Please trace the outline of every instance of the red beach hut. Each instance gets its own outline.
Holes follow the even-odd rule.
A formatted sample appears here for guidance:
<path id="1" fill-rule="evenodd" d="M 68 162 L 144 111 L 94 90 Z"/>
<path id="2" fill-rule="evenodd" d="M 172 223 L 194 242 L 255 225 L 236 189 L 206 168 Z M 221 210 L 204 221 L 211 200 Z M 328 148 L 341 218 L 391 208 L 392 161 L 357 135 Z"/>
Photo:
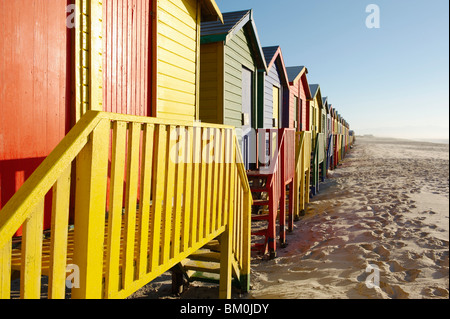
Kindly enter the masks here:
<path id="1" fill-rule="evenodd" d="M 308 71 L 305 66 L 295 66 L 293 67 L 287 67 L 286 70 L 288 76 L 290 88 L 289 105 L 290 103 L 291 110 L 294 109 L 294 116 L 290 124 L 297 129 L 297 131 L 308 131 L 307 120 L 307 101 L 311 99 L 311 93 L 308 82 L 307 77 Z M 285 125 L 287 124 L 285 121 Z"/>

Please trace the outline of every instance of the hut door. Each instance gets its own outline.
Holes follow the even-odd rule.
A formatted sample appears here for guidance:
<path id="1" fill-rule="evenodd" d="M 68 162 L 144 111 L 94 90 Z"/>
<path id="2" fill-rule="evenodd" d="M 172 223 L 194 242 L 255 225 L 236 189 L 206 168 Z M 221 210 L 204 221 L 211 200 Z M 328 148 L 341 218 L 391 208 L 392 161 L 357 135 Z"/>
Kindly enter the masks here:
<path id="1" fill-rule="evenodd" d="M 274 128 L 278 128 L 279 126 L 279 117 L 280 111 L 279 113 L 280 99 L 280 89 L 274 85 L 273 90 L 273 126 Z"/>
<path id="2" fill-rule="evenodd" d="M 251 138 L 253 137 L 252 130 L 252 113 L 253 79 L 253 72 L 243 67 L 242 70 L 242 143 L 241 147 L 245 169 L 250 170 L 251 156 L 251 150 L 250 146 L 252 145 Z"/>
<path id="3" fill-rule="evenodd" d="M 103 4 L 103 48 L 104 62 L 103 66 L 104 86 L 104 110 L 109 112 L 132 115 L 145 116 L 150 116 L 151 102 L 151 45 L 152 25 L 151 18 L 152 4 L 153 0 L 105 0 Z"/>

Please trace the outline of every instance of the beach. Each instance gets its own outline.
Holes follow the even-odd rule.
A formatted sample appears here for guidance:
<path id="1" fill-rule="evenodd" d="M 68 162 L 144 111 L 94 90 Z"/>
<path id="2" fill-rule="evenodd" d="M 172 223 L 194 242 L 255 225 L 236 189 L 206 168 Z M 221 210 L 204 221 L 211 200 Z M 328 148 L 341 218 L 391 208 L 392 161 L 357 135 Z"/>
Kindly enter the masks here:
<path id="1" fill-rule="evenodd" d="M 279 252 L 279 259 L 257 263 L 252 269 L 252 289 L 249 298 L 352 298 L 449 298 L 449 145 L 382 138 L 358 137 L 356 143 L 340 166 L 329 174 L 329 178 L 322 184 L 320 193 L 311 200 L 305 217 L 295 224 L 295 231 L 288 236 L 289 246 Z M 365 281 L 371 273 L 365 270 L 370 265 L 376 265 L 380 272 L 379 287 L 368 288 Z"/>
<path id="2" fill-rule="evenodd" d="M 234 294 L 232 298 L 265 299 L 396 299 L 449 298 L 449 145 L 376 137 L 357 137 L 356 142 L 343 161 L 320 186 L 319 194 L 312 198 L 305 215 L 295 222 L 294 231 L 287 235 L 288 247 L 277 250 L 277 259 L 265 260 L 253 255 L 251 273 L 251 291 L 245 295 Z M 135 294 L 133 298 L 170 298 L 170 275 L 166 274 Z M 217 298 L 217 286 L 194 283 L 180 298 Z"/>

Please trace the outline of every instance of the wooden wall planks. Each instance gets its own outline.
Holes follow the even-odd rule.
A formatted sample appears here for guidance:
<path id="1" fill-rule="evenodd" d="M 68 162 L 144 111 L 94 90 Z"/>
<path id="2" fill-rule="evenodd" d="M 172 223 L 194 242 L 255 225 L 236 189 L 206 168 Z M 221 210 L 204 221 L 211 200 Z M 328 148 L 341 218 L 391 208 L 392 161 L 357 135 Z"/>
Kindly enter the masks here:
<path id="1" fill-rule="evenodd" d="M 131 115 L 150 116 L 151 106 L 151 42 L 152 26 L 150 12 L 152 8 L 152 0 L 104 0 L 103 5 L 103 35 L 104 60 L 103 64 L 104 94 L 104 111 Z"/>
<path id="2" fill-rule="evenodd" d="M 4 205 L 27 178 L 68 132 L 70 125 L 70 106 L 72 97 L 71 76 L 71 50 L 70 31 L 66 26 L 66 11 L 67 1 L 53 0 L 23 0 L 19 1 L 0 1 L 0 29 L 2 33 L 0 40 L 0 150 L 0 208 Z M 46 227 L 51 222 L 46 218 Z M 48 217 L 48 209 L 45 216 Z"/>

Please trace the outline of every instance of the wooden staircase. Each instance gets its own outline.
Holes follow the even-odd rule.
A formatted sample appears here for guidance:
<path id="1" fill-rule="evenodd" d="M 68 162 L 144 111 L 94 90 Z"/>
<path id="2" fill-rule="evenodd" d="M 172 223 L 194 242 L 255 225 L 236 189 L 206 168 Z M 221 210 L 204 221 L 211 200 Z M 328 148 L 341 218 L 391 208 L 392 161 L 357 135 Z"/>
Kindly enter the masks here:
<path id="1" fill-rule="evenodd" d="M 278 144 L 276 152 L 272 153 L 272 139 L 270 139 L 269 148 L 264 154 L 273 154 L 271 159 L 265 165 L 261 165 L 258 170 L 247 171 L 247 175 L 253 199 L 252 216 L 252 251 L 257 251 L 264 255 L 268 254 L 270 259 L 276 258 L 277 220 L 279 216 L 279 238 L 281 247 L 286 247 L 286 217 L 289 217 L 288 224 L 291 231 L 293 228 L 293 192 L 288 193 L 286 188 L 293 189 L 294 176 L 295 172 L 294 168 L 295 154 L 295 131 L 288 129 L 272 130 L 259 130 L 258 135 L 268 133 L 271 135 L 276 132 Z M 266 142 L 260 144 L 266 145 Z"/>
<path id="2" fill-rule="evenodd" d="M 311 180 L 311 196 L 315 196 L 319 191 L 319 185 L 320 181 L 324 182 L 326 174 L 326 141 L 324 133 L 318 133 L 315 139 L 314 144 L 314 148 L 311 157 L 311 165 L 312 169 Z"/>
<path id="3" fill-rule="evenodd" d="M 205 282 L 217 284 L 220 284 L 221 260 L 221 239 L 218 238 L 211 241 L 207 244 L 171 269 L 172 275 L 172 292 L 175 294 L 179 294 L 183 292 L 185 286 L 194 282 Z M 248 276 L 242 274 L 237 263 L 232 263 L 232 276 L 233 278 L 232 285 L 242 293 L 247 293 L 250 289 Z"/>

